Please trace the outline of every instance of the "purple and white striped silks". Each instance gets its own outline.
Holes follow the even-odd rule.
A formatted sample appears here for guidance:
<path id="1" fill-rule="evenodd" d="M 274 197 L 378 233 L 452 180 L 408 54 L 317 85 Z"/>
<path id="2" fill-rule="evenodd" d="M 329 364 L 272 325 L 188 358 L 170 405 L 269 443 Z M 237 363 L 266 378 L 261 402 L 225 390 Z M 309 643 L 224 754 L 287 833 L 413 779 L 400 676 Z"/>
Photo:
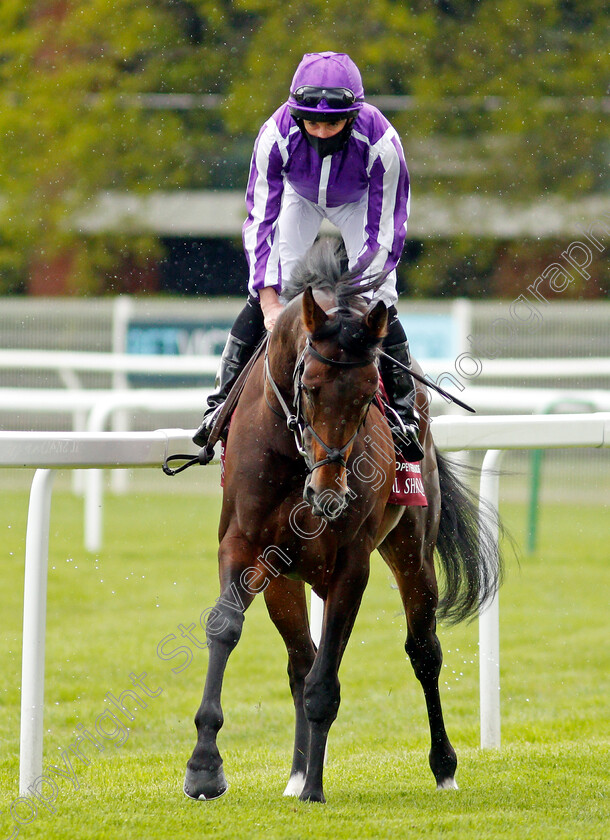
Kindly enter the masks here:
<path id="1" fill-rule="evenodd" d="M 333 220 L 333 208 L 361 207 L 364 195 L 368 196 L 363 224 L 346 226 L 342 232 L 348 253 L 357 255 L 356 262 L 373 260 L 373 269 L 394 269 L 400 259 L 406 234 L 410 200 L 408 172 L 400 140 L 394 128 L 378 109 L 365 102 L 358 114 L 349 140 L 342 151 L 321 159 L 305 140 L 291 115 L 287 104 L 282 105 L 263 125 L 255 142 L 246 194 L 247 219 L 243 227 L 243 240 L 250 271 L 249 290 L 254 293 L 266 285 L 281 288 L 282 273 L 278 227 L 286 182 L 307 203 L 317 208 L 320 222 L 325 215 Z"/>

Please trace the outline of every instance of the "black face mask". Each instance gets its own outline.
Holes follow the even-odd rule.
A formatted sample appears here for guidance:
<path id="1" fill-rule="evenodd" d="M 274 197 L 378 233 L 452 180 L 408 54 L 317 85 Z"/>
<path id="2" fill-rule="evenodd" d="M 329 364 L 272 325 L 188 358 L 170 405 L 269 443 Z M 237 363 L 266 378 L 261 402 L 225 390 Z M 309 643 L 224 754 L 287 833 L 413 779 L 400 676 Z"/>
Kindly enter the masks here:
<path id="1" fill-rule="evenodd" d="M 297 121 L 298 126 L 308 143 L 318 154 L 322 158 L 340 151 L 347 142 L 351 134 L 354 122 L 353 118 L 348 120 L 345 126 L 338 133 L 331 137 L 325 138 L 318 138 L 311 135 L 305 129 L 303 120 L 299 119 Z"/>

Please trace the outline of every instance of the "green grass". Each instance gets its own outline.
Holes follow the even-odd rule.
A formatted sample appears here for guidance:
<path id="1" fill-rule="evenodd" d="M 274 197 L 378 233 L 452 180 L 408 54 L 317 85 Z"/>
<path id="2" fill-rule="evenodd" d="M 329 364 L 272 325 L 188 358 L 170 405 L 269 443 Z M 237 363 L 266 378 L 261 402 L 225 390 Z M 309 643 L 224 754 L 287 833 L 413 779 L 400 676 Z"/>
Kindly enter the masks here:
<path id="1" fill-rule="evenodd" d="M 293 717 L 283 645 L 258 598 L 248 613 L 243 637 L 229 664 L 223 697 L 225 725 L 218 739 L 231 789 L 218 803 L 188 801 L 181 792 L 184 767 L 196 740 L 192 718 L 200 700 L 207 654 L 192 648 L 192 661 L 180 674 L 171 670 L 187 657 L 164 661 L 155 654 L 158 642 L 192 622 L 217 598 L 216 553 L 217 495 L 139 493 L 106 500 L 104 551 L 90 556 L 82 548 L 82 503 L 59 487 L 52 507 L 46 657 L 45 767 L 57 763 L 76 737 L 78 723 L 91 730 L 108 705 L 104 695 L 131 687 L 129 674 L 147 672 L 146 684 L 162 692 L 132 713 L 135 719 L 122 746 L 109 743 L 103 753 L 89 747 L 90 766 L 74 762 L 79 788 L 59 777 L 53 813 L 41 806 L 34 821 L 21 827 L 20 838 L 300 838 L 541 838 L 603 838 L 608 832 L 608 709 L 610 661 L 608 646 L 608 509 L 546 505 L 542 512 L 539 552 L 518 562 L 509 557 L 507 581 L 501 595 L 502 750 L 479 751 L 477 623 L 440 632 L 445 658 L 441 682 L 447 727 L 458 754 L 458 792 L 437 793 L 427 764 L 428 734 L 422 693 L 404 656 L 405 621 L 384 564 L 375 556 L 371 581 L 341 669 L 342 705 L 331 734 L 325 784 L 328 805 L 303 804 L 282 797 L 291 757 Z M 2 537 L 0 684 L 0 840 L 10 837 L 16 826 L 8 811 L 18 793 L 19 700 L 24 543 L 27 492 L 0 493 L 0 533 Z M 524 507 L 507 504 L 503 513 L 517 536 L 523 532 Z M 23 802 L 16 813 L 27 817 Z"/>

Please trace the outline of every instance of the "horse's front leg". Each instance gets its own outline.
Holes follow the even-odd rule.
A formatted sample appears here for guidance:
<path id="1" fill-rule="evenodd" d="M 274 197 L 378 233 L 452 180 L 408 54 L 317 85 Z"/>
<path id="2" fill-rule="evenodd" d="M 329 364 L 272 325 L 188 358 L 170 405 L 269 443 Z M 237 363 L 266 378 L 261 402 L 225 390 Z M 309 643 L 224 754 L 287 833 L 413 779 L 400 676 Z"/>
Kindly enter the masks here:
<path id="1" fill-rule="evenodd" d="M 340 703 L 340 687 L 338 672 L 341 660 L 355 621 L 369 574 L 369 553 L 363 553 L 357 559 L 351 551 L 350 561 L 331 582 L 325 604 L 322 634 L 313 667 L 305 680 L 304 700 L 305 710 L 310 726 L 309 759 L 305 784 L 300 796 L 301 801 L 325 802 L 323 787 L 324 758 L 329 730 L 337 715 Z"/>
<path id="2" fill-rule="evenodd" d="M 310 633 L 306 598 L 302 581 L 290 580 L 282 577 L 272 579 L 265 591 L 265 598 L 270 617 L 283 638 L 288 654 L 288 674 L 295 707 L 295 735 L 292 765 L 289 780 L 284 791 L 284 796 L 299 796 L 303 789 L 307 768 L 309 744 L 309 724 L 305 714 L 303 697 L 305 679 L 311 668 L 315 657 L 315 650 Z"/>
<path id="3" fill-rule="evenodd" d="M 209 652 L 209 661 L 202 701 L 195 717 L 197 732 L 197 743 L 191 757 L 188 761 L 183 791 L 193 799 L 207 800 L 217 798 L 226 792 L 228 785 L 224 774 L 222 759 L 217 746 L 217 735 L 224 722 L 221 701 L 222 682 L 228 659 L 240 638 L 244 620 L 244 612 L 253 600 L 259 580 L 251 569 L 256 566 L 255 553 L 245 539 L 224 539 L 219 548 L 221 594 L 207 618 L 206 633 Z M 261 578 L 265 572 L 263 568 L 258 570 Z"/>

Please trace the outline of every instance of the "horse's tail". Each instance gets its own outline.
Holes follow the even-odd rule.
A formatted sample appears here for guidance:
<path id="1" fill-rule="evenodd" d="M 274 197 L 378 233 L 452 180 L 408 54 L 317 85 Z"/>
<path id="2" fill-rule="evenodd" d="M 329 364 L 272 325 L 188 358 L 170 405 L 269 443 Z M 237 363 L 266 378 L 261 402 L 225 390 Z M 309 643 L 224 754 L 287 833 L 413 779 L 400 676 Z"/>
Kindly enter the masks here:
<path id="1" fill-rule="evenodd" d="M 436 546 L 444 576 L 444 588 L 437 613 L 439 618 L 449 624 L 455 624 L 475 617 L 480 607 L 489 602 L 500 586 L 503 575 L 503 564 L 497 541 L 489 525 L 496 513 L 489 510 L 484 517 L 479 515 L 479 499 L 477 494 L 468 488 L 456 474 L 455 467 L 437 451 L 436 455 L 438 468 L 441 497 L 441 517 Z"/>

